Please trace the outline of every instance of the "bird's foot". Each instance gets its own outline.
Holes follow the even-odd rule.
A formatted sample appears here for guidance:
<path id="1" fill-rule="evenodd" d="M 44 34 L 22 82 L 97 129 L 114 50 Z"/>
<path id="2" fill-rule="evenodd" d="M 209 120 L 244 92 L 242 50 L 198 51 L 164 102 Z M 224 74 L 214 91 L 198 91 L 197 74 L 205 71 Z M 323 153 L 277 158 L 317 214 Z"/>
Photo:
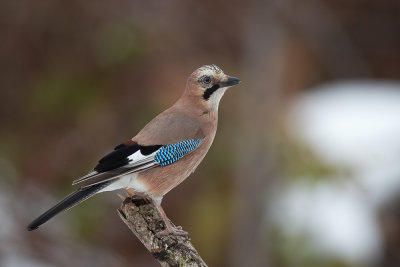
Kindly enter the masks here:
<path id="1" fill-rule="evenodd" d="M 156 234 L 157 237 L 161 237 L 169 235 L 182 236 L 189 236 L 188 232 L 184 231 L 181 226 L 177 226 L 177 227 L 171 225 L 171 226 L 168 227 L 168 225 L 164 230 L 157 233 Z"/>
<path id="2" fill-rule="evenodd" d="M 125 191 L 128 197 L 131 197 L 137 194 L 133 189 L 129 188 L 125 188 Z"/>

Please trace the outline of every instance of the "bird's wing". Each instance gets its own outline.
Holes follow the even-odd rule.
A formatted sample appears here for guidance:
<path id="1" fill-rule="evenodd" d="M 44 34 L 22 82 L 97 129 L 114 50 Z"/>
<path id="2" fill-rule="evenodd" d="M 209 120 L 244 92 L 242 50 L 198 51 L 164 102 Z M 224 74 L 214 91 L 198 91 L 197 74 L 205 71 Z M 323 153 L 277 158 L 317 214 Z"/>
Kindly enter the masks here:
<path id="1" fill-rule="evenodd" d="M 165 166 L 171 164 L 196 148 L 205 136 L 196 117 L 190 116 L 180 109 L 173 106 L 157 116 L 151 121 L 131 140 L 117 146 L 113 151 L 102 158 L 91 173 L 77 179 L 72 183 L 75 184 L 84 182 L 82 188 L 86 188 L 106 181 L 114 180 L 127 174 L 134 173 L 161 166 Z"/>
<path id="2" fill-rule="evenodd" d="M 131 173 L 135 173 L 157 167 L 166 166 L 173 163 L 195 149 L 203 139 L 199 138 L 197 139 L 189 139 L 178 142 L 174 144 L 143 146 L 133 142 L 128 142 L 115 147 L 114 151 L 108 154 L 101 159 L 92 172 L 73 181 L 73 185 L 84 182 L 82 188 L 87 188 L 94 185 L 113 180 Z"/>

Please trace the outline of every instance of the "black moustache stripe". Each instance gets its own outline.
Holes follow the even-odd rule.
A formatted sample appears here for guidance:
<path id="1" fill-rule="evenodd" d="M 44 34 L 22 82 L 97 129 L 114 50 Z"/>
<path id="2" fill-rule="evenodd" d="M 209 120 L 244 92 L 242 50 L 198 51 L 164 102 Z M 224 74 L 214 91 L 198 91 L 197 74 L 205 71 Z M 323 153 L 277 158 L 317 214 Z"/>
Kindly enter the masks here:
<path id="1" fill-rule="evenodd" d="M 208 100 L 213 93 L 221 87 L 217 84 L 214 85 L 210 88 L 206 89 L 203 95 L 203 99 L 206 100 Z"/>

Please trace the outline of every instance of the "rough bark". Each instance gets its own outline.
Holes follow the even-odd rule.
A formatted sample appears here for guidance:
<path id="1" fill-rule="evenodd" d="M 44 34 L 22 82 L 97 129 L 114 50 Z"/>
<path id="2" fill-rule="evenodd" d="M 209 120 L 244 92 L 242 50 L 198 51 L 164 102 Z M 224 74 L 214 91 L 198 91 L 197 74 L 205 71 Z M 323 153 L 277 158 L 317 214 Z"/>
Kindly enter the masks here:
<path id="1" fill-rule="evenodd" d="M 124 222 L 162 266 L 207 266 L 191 243 L 189 236 L 177 236 L 171 235 L 158 237 L 156 234 L 165 229 L 165 225 L 160 214 L 154 204 L 144 199 L 139 199 L 131 197 L 127 197 L 123 202 L 121 206 L 118 210 L 119 215 Z"/>

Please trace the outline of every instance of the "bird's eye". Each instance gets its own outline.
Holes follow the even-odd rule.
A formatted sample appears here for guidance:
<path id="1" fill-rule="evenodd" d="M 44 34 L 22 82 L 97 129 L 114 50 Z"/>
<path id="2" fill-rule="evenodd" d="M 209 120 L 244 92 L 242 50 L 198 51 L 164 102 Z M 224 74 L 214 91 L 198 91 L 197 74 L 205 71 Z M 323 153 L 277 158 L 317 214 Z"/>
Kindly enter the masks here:
<path id="1" fill-rule="evenodd" d="M 206 77 L 203 77 L 202 81 L 204 84 L 208 84 L 211 83 L 211 78 L 208 76 L 204 76 Z"/>

